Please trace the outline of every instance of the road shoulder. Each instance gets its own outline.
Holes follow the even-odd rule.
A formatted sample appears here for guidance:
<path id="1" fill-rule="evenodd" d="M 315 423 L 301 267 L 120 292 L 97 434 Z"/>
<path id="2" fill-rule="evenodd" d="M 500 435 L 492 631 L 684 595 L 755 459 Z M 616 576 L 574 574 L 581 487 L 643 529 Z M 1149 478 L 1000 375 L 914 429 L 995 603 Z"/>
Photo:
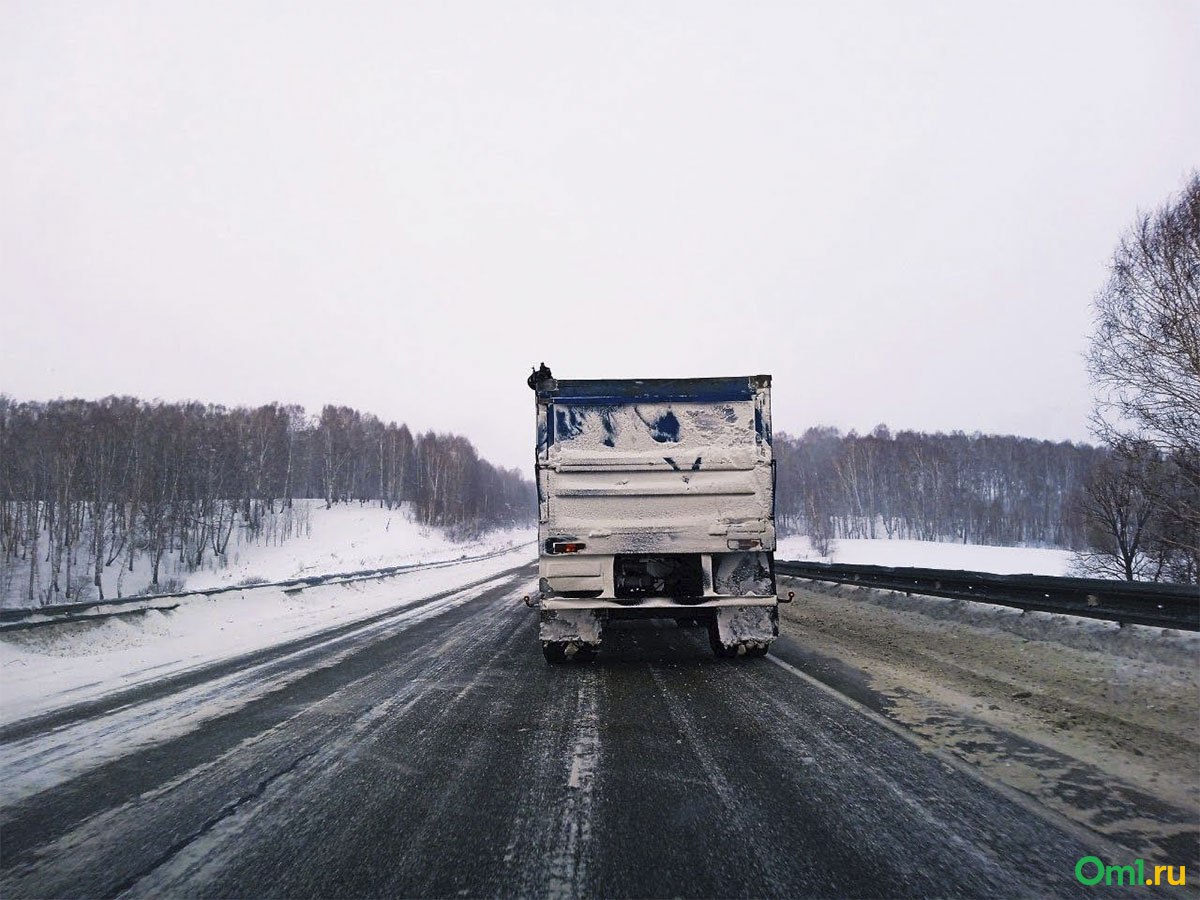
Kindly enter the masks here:
<path id="1" fill-rule="evenodd" d="M 936 601 L 787 580 L 797 600 L 783 609 L 780 640 L 773 653 L 909 730 L 929 746 L 947 752 L 1070 819 L 1156 860 L 1196 864 L 1200 847 L 1200 640 L 1150 629 L 1124 630 L 1040 614 L 1028 614 L 954 601 Z"/>

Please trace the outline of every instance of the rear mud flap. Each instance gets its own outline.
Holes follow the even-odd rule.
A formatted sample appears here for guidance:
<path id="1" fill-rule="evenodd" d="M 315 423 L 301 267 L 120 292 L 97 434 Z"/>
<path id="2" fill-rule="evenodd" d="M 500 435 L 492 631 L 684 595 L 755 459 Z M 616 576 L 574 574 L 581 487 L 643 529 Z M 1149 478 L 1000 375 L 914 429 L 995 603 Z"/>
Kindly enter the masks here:
<path id="1" fill-rule="evenodd" d="M 720 643 L 726 647 L 766 647 L 778 636 L 778 610 L 776 606 L 765 607 L 759 606 L 719 608 L 716 613 L 717 631 Z"/>
<path id="2" fill-rule="evenodd" d="M 597 646 L 601 643 L 602 621 L 599 613 L 594 610 L 560 610 L 541 610 L 540 615 L 540 640 L 544 643 L 551 642 L 564 644 L 572 643 L 584 646 Z"/>

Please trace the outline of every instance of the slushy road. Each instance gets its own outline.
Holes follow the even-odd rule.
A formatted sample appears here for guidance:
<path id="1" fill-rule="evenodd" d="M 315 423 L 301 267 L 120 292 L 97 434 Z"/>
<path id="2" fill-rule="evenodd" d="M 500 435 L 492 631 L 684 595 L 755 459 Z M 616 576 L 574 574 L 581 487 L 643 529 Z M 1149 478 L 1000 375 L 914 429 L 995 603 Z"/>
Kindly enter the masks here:
<path id="1" fill-rule="evenodd" d="M 784 636 L 767 659 L 730 661 L 713 658 L 703 631 L 645 622 L 610 627 L 599 659 L 593 664 L 548 667 L 540 652 L 535 614 L 520 602 L 536 583 L 536 568 L 523 565 L 457 599 L 441 595 L 351 629 L 171 681 L 141 693 L 6 727 L 0 734 L 6 760 L 0 831 L 0 896 L 17 897 L 638 896 L 936 896 L 1090 895 L 1073 877 L 1076 860 L 1099 851 L 1086 835 L 928 752 L 788 664 L 790 642 Z M 81 742 L 113 746 L 129 749 L 92 767 L 79 762 Z M 187 709 L 224 700 L 228 706 L 188 727 Z"/>

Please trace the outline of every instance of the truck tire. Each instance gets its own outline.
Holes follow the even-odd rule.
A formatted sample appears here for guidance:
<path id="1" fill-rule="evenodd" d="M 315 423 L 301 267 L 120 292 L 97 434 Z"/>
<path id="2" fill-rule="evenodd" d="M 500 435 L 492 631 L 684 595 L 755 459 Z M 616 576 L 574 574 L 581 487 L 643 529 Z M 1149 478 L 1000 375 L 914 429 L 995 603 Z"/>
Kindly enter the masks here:
<path id="1" fill-rule="evenodd" d="M 575 649 L 573 653 L 567 653 L 572 642 L 552 641 L 542 641 L 542 647 L 544 656 L 547 662 L 553 664 L 562 664 L 569 661 L 588 662 L 595 660 L 597 648 L 592 646 L 575 644 Z"/>
<path id="2" fill-rule="evenodd" d="M 579 646 L 573 658 L 578 662 L 591 662 L 596 659 L 598 651 L 597 647 L 587 645 Z"/>
<path id="3" fill-rule="evenodd" d="M 720 658 L 735 658 L 738 654 L 738 649 L 736 645 L 728 646 L 722 643 L 720 639 L 717 622 L 713 621 L 708 624 L 708 632 L 710 645 L 715 655 Z"/>
<path id="4" fill-rule="evenodd" d="M 711 622 L 708 629 L 710 645 L 715 655 L 721 658 L 735 658 L 742 656 L 749 658 L 759 658 L 765 656 L 769 649 L 769 645 L 757 643 L 738 643 L 727 646 L 720 641 L 718 628 L 715 622 Z"/>

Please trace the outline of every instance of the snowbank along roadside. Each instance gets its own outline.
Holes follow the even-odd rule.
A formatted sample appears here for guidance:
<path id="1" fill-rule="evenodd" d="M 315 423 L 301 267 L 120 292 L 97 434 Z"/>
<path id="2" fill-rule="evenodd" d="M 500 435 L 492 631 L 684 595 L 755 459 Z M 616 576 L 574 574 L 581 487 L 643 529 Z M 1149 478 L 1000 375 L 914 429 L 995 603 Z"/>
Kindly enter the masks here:
<path id="1" fill-rule="evenodd" d="M 494 557 L 431 570 L 416 570 L 383 579 L 308 588 L 298 592 L 270 588 L 180 599 L 180 608 L 167 613 L 151 611 L 132 619 L 115 618 L 6 633 L 0 643 L 0 725 L 129 688 L 213 662 L 283 643 L 413 602 L 533 560 L 534 549 L 526 544 Z"/>
<path id="2" fill-rule="evenodd" d="M 997 574 L 1034 574 L 1058 576 L 1067 575 L 1074 554 L 1070 550 L 1033 547 L 1009 547 L 910 540 L 862 539 L 840 539 L 831 542 L 831 554 L 827 557 L 818 556 L 805 535 L 793 535 L 779 539 L 776 554 L 777 560 L 804 560 L 893 567 L 921 567 L 986 572 Z"/>

